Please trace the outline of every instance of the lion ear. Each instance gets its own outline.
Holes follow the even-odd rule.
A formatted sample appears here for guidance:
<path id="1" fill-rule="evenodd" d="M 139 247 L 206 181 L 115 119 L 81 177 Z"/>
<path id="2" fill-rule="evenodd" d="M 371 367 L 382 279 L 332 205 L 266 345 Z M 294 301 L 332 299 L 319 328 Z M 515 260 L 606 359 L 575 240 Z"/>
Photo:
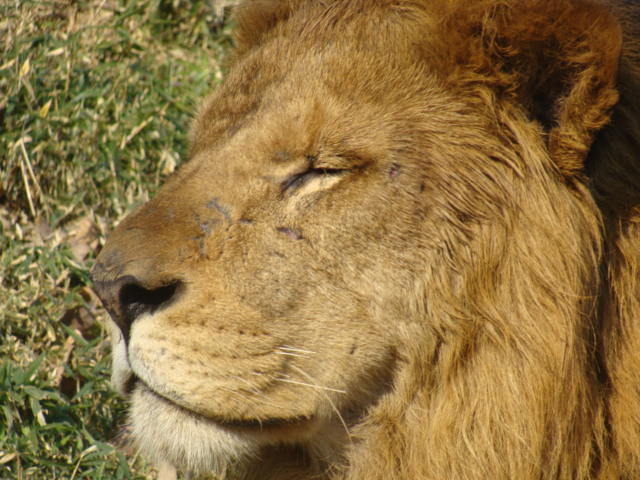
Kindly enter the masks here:
<path id="1" fill-rule="evenodd" d="M 549 154 L 566 178 L 570 178 L 580 171 L 598 131 L 609 122 L 611 111 L 619 98 L 615 84 L 622 40 L 622 34 L 617 19 L 603 6 L 588 0 L 516 0 L 509 6 L 504 6 L 507 2 L 488 2 L 499 6 L 482 13 L 482 27 L 476 35 L 483 46 L 477 50 L 490 57 L 476 64 L 491 65 L 498 87 L 508 94 L 515 95 L 518 103 L 524 107 L 531 118 L 539 122 L 545 133 Z"/>

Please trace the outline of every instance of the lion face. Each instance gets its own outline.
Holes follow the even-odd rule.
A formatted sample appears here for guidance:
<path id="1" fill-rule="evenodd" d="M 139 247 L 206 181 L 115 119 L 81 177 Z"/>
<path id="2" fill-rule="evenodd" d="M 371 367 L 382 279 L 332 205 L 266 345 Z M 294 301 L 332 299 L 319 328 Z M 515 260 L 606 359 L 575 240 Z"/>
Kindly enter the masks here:
<path id="1" fill-rule="evenodd" d="M 318 52 L 291 52 L 282 64 L 286 71 L 264 71 L 261 62 L 289 48 L 268 44 L 248 56 L 210 100 L 196 121 L 193 158 L 164 188 L 157 197 L 125 220 L 111 238 L 95 269 L 105 268 L 104 278 L 120 284 L 120 295 L 131 299 L 113 315 L 122 331 L 116 353 L 115 377 L 120 389 L 132 388 L 134 426 L 153 445 L 182 431 L 206 438 L 197 444 L 211 445 L 204 458 L 218 459 L 220 443 L 234 456 L 239 445 L 309 439 L 331 428 L 333 436 L 345 436 L 343 423 L 355 423 L 391 384 L 401 332 L 412 319 L 407 315 L 421 287 L 415 279 L 446 241 L 422 226 L 446 221 L 439 217 L 438 183 L 429 151 L 458 114 L 447 103 L 447 96 L 428 72 L 397 71 L 397 90 L 382 91 L 378 80 L 388 74 L 388 64 L 405 62 L 390 48 L 365 56 L 348 41 Z M 238 92 L 254 88 L 255 106 L 231 116 Z M 333 77 L 338 72 L 356 72 L 360 85 Z M 433 100 L 415 108 L 411 99 L 426 92 Z M 431 132 L 423 132 L 423 116 L 436 118 Z M 173 461 L 181 456 L 165 444 L 160 450 Z M 356 65 L 344 59 L 360 58 Z"/>
<path id="2" fill-rule="evenodd" d="M 364 439 L 363 430 L 379 407 L 402 394 L 405 405 L 437 370 L 423 366 L 437 359 L 455 364 L 461 353 L 448 353 L 450 335 L 469 352 L 479 348 L 470 337 L 517 345 L 532 341 L 526 326 L 512 332 L 474 302 L 480 282 L 494 295 L 515 287 L 499 287 L 496 282 L 516 273 L 504 259 L 527 251 L 516 241 L 542 223 L 533 219 L 541 207 L 557 217 L 584 218 L 590 210 L 576 190 L 568 188 L 545 143 L 539 122 L 528 119 L 522 107 L 507 102 L 491 107 L 480 94 L 462 95 L 455 68 L 443 70 L 443 46 L 424 32 L 427 15 L 367 1 L 368 22 L 359 21 L 347 7 L 331 27 L 313 25 L 309 11 L 293 12 L 242 52 L 224 84 L 208 99 L 194 123 L 191 160 L 164 186 L 157 197 L 126 218 L 109 239 L 92 272 L 97 290 L 114 321 L 114 383 L 132 399 L 132 424 L 140 446 L 151 456 L 194 470 L 244 469 L 266 449 L 304 448 L 320 457 L 341 456 L 350 444 Z M 554 231 L 543 230 L 551 241 L 567 242 L 566 252 L 532 252 L 531 263 L 563 263 L 597 240 L 591 223 L 566 221 Z M 567 348 L 565 326 L 548 313 L 550 337 L 535 348 L 550 352 Z M 587 297 L 579 288 L 568 287 L 570 298 Z M 495 308 L 509 317 L 507 304 Z M 536 309 L 546 305 L 532 296 Z"/>
<path id="3" fill-rule="evenodd" d="M 104 300 L 118 325 L 114 379 L 118 387 L 133 396 L 133 427 L 150 451 L 179 463 L 187 445 L 203 450 L 185 455 L 196 468 L 207 469 L 271 443 L 309 441 L 320 435 L 336 437 L 331 442 L 347 442 L 345 426 L 355 423 L 391 385 L 394 366 L 399 360 L 398 343 L 409 306 L 421 286 L 414 281 L 436 239 L 422 233 L 422 225 L 434 222 L 437 201 L 424 201 L 437 185 L 429 178 L 431 141 L 423 141 L 417 117 L 454 115 L 429 73 L 402 70 L 394 74 L 401 88 L 386 92 L 378 82 L 388 71 L 387 61 L 405 62 L 390 48 L 365 57 L 348 41 L 314 52 L 300 52 L 288 45 L 268 44 L 247 56 L 208 102 L 196 121 L 193 158 L 153 200 L 126 219 L 112 235 L 93 272 L 101 281 L 116 284 L 118 298 Z M 431 89 L 436 100 L 413 112 L 410 97 Z M 278 70 L 262 64 L 267 59 L 292 49 Z M 245 112 L 237 96 L 250 90 L 253 104 Z M 361 85 L 334 76 L 339 72 L 356 74 Z M 450 128 L 443 118 L 434 127 L 444 130 Z M 349 58 L 361 58 L 357 65 L 344 60 Z"/>

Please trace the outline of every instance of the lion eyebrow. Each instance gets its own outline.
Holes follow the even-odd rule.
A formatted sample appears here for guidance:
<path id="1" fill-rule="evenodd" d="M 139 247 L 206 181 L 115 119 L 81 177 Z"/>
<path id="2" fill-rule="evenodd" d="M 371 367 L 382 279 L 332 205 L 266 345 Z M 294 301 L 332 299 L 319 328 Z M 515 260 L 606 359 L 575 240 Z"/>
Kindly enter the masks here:
<path id="1" fill-rule="evenodd" d="M 220 212 L 224 216 L 227 221 L 232 222 L 232 219 L 230 211 L 226 208 L 220 205 L 218 199 L 215 197 L 211 199 L 207 205 L 207 208 L 214 208 Z"/>

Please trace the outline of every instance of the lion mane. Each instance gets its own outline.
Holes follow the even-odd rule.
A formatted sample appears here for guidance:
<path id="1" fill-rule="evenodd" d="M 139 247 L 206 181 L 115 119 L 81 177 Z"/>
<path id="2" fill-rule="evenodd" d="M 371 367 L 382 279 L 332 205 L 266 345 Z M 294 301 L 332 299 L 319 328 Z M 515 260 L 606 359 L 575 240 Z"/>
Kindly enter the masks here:
<path id="1" fill-rule="evenodd" d="M 153 199 L 126 218 L 110 236 L 91 271 L 95 288 L 113 319 L 114 385 L 131 400 L 131 422 L 135 439 L 145 455 L 187 471 L 213 473 L 227 479 L 295 480 L 490 479 L 640 479 L 640 116 L 639 7 L 632 1 L 542 0 L 252 0 L 237 6 L 234 58 L 225 82 L 205 101 L 193 123 L 190 158 Z"/>

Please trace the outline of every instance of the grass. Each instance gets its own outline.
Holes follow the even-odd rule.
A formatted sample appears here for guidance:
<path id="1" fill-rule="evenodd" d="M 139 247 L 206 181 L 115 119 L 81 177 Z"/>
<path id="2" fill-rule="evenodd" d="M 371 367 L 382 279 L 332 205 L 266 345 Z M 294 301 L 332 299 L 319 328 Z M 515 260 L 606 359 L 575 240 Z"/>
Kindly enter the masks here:
<path id="1" fill-rule="evenodd" d="M 96 0 L 33 1 L 5 0 L 0 3 L 0 479 L 153 479 L 153 469 L 126 446 L 126 405 L 110 390 L 110 351 L 103 324 L 105 315 L 89 288 L 88 271 L 108 231 L 133 208 L 149 198 L 186 155 L 189 120 L 196 103 L 222 79 L 221 61 L 229 43 L 228 28 L 212 4 L 197 0 Z"/>

